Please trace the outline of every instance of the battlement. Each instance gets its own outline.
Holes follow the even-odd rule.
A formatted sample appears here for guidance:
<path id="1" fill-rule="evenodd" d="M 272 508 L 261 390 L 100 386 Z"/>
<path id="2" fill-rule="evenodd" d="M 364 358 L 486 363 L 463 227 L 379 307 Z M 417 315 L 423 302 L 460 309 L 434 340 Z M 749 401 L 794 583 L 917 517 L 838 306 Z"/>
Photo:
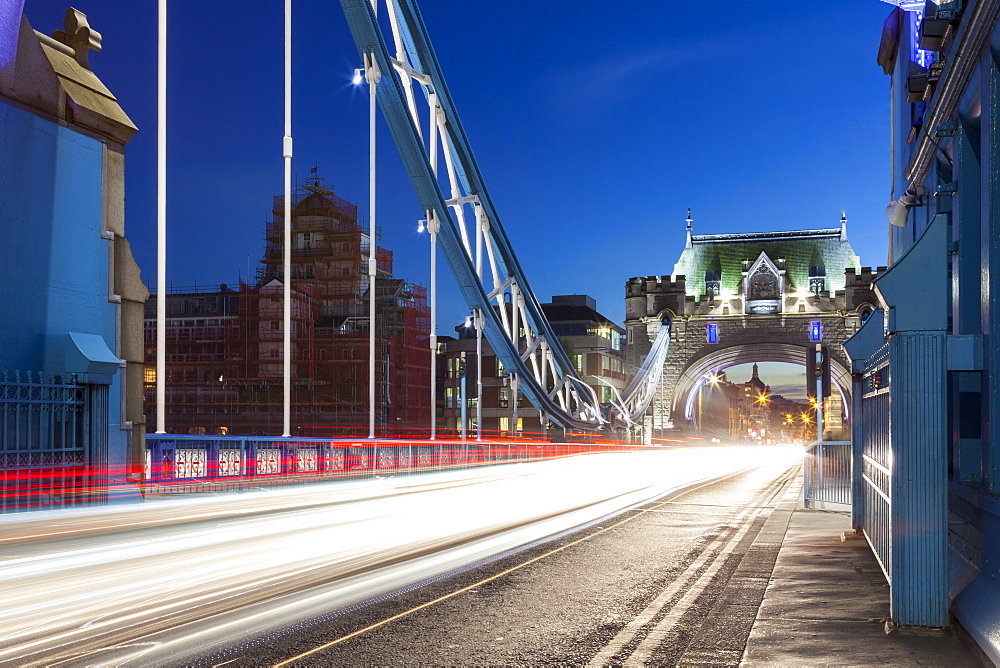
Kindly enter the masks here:
<path id="1" fill-rule="evenodd" d="M 855 287 L 870 286 L 872 280 L 882 273 L 887 269 L 883 266 L 879 266 L 873 271 L 871 267 L 861 267 L 860 273 L 853 267 L 845 269 L 846 287 Z"/>
<path id="2" fill-rule="evenodd" d="M 635 297 L 650 294 L 677 293 L 686 293 L 686 276 L 678 275 L 675 279 L 669 275 L 664 276 L 631 277 L 626 284 L 626 297 Z"/>

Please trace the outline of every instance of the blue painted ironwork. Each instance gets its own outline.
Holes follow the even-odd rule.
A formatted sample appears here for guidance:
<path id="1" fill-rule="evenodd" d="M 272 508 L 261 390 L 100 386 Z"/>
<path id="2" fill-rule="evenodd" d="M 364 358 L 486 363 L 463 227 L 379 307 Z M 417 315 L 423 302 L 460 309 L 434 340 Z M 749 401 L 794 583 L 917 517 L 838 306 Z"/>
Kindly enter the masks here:
<path id="1" fill-rule="evenodd" d="M 891 495 L 891 446 L 889 426 L 889 389 L 888 346 L 884 345 L 868 362 L 862 377 L 861 398 L 863 419 L 857 420 L 863 427 L 860 477 L 864 484 L 862 530 L 873 550 L 888 581 L 892 583 L 891 558 Z"/>
<path id="2" fill-rule="evenodd" d="M 640 450 L 647 446 L 609 444 L 488 441 L 421 441 L 300 438 L 148 434 L 145 467 L 146 495 L 155 495 L 197 492 L 217 492 L 355 478 L 366 478 L 529 461 L 582 454 Z"/>
<path id="3" fill-rule="evenodd" d="M 804 459 L 804 499 L 807 507 L 823 508 L 825 504 L 835 504 L 850 505 L 852 501 L 851 483 L 852 479 L 851 441 L 826 441 L 811 444 L 807 446 Z"/>
<path id="4" fill-rule="evenodd" d="M 860 414 L 862 446 L 860 475 L 865 487 L 862 528 L 891 585 L 891 621 L 904 625 L 942 627 L 949 622 L 947 568 L 947 377 L 947 215 L 935 215 L 917 243 L 887 271 L 873 281 L 875 292 L 885 308 L 882 331 L 885 344 L 863 362 L 860 380 L 862 397 Z M 852 358 L 871 346 L 869 340 L 844 344 Z M 915 283 L 923 286 L 919 292 L 912 290 Z"/>
<path id="5" fill-rule="evenodd" d="M 340 1 L 362 60 L 373 62 L 382 76 L 377 87 L 379 103 L 429 225 L 438 230 L 441 249 L 469 307 L 482 315 L 482 331 L 496 355 L 517 382 L 516 386 L 544 414 L 563 427 L 581 430 L 595 430 L 607 423 L 597 394 L 581 378 L 553 332 L 529 284 L 503 228 L 469 144 L 414 0 L 388 0 L 392 36 L 386 40 L 370 0 L 344 0 Z M 441 137 L 451 193 L 446 197 L 430 156 L 438 154 L 435 137 Z M 412 90 L 414 81 L 423 90 L 430 118 L 424 133 Z M 474 235 L 467 230 L 466 219 L 475 220 Z M 387 41 L 395 43 L 395 57 L 387 50 Z M 628 396 L 622 404 L 634 403 Z"/>
<path id="6" fill-rule="evenodd" d="M 5 371 L 0 382 L 0 512 L 58 507 L 76 503 L 102 501 L 107 496 L 99 467 L 107 462 L 107 387 L 79 384 L 39 373 L 14 371 L 13 378 Z"/>

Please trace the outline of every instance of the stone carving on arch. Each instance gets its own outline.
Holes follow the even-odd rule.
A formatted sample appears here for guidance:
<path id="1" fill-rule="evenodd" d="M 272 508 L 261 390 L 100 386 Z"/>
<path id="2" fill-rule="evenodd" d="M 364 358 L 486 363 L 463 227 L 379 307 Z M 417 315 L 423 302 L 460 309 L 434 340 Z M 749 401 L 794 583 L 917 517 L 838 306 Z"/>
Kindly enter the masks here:
<path id="1" fill-rule="evenodd" d="M 762 251 L 747 272 L 745 277 L 746 313 L 761 314 L 777 313 L 782 311 L 782 273 L 766 254 Z"/>

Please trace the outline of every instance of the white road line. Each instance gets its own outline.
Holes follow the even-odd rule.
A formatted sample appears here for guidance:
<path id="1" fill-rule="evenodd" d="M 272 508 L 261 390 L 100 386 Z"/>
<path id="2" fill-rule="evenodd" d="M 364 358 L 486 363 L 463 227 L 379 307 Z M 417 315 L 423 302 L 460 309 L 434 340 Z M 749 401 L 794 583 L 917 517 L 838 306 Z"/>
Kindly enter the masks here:
<path id="1" fill-rule="evenodd" d="M 587 664 L 589 668 L 599 668 L 608 665 L 615 656 L 680 592 L 693 582 L 687 591 L 666 616 L 650 632 L 625 662 L 624 666 L 644 666 L 643 657 L 648 656 L 661 642 L 702 593 L 753 525 L 753 520 L 765 510 L 774 507 L 769 505 L 754 505 L 745 508 L 735 516 L 734 522 L 740 526 L 734 533 L 731 527 L 718 536 L 713 544 L 704 550 L 697 559 L 693 562 L 636 617 L 632 620 Z M 698 573 L 707 566 L 707 570 L 699 577 Z"/>

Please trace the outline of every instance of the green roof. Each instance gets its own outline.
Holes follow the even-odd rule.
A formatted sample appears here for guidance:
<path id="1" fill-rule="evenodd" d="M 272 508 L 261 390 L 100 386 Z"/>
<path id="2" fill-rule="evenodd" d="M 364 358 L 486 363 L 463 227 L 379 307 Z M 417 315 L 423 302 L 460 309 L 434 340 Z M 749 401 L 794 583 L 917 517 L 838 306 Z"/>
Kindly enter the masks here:
<path id="1" fill-rule="evenodd" d="M 701 298 L 705 293 L 705 271 L 721 269 L 721 290 L 738 294 L 741 285 L 743 261 L 754 262 L 763 251 L 776 265 L 779 259 L 784 259 L 786 275 L 793 290 L 809 288 L 809 266 L 824 266 L 826 270 L 826 289 L 832 293 L 845 288 L 845 270 L 852 267 L 860 271 L 860 260 L 846 238 L 846 225 L 839 228 L 777 232 L 705 235 L 690 235 L 688 244 L 674 267 L 673 279 L 683 274 L 686 278 L 686 293 Z M 823 265 L 812 265 L 819 260 Z"/>

